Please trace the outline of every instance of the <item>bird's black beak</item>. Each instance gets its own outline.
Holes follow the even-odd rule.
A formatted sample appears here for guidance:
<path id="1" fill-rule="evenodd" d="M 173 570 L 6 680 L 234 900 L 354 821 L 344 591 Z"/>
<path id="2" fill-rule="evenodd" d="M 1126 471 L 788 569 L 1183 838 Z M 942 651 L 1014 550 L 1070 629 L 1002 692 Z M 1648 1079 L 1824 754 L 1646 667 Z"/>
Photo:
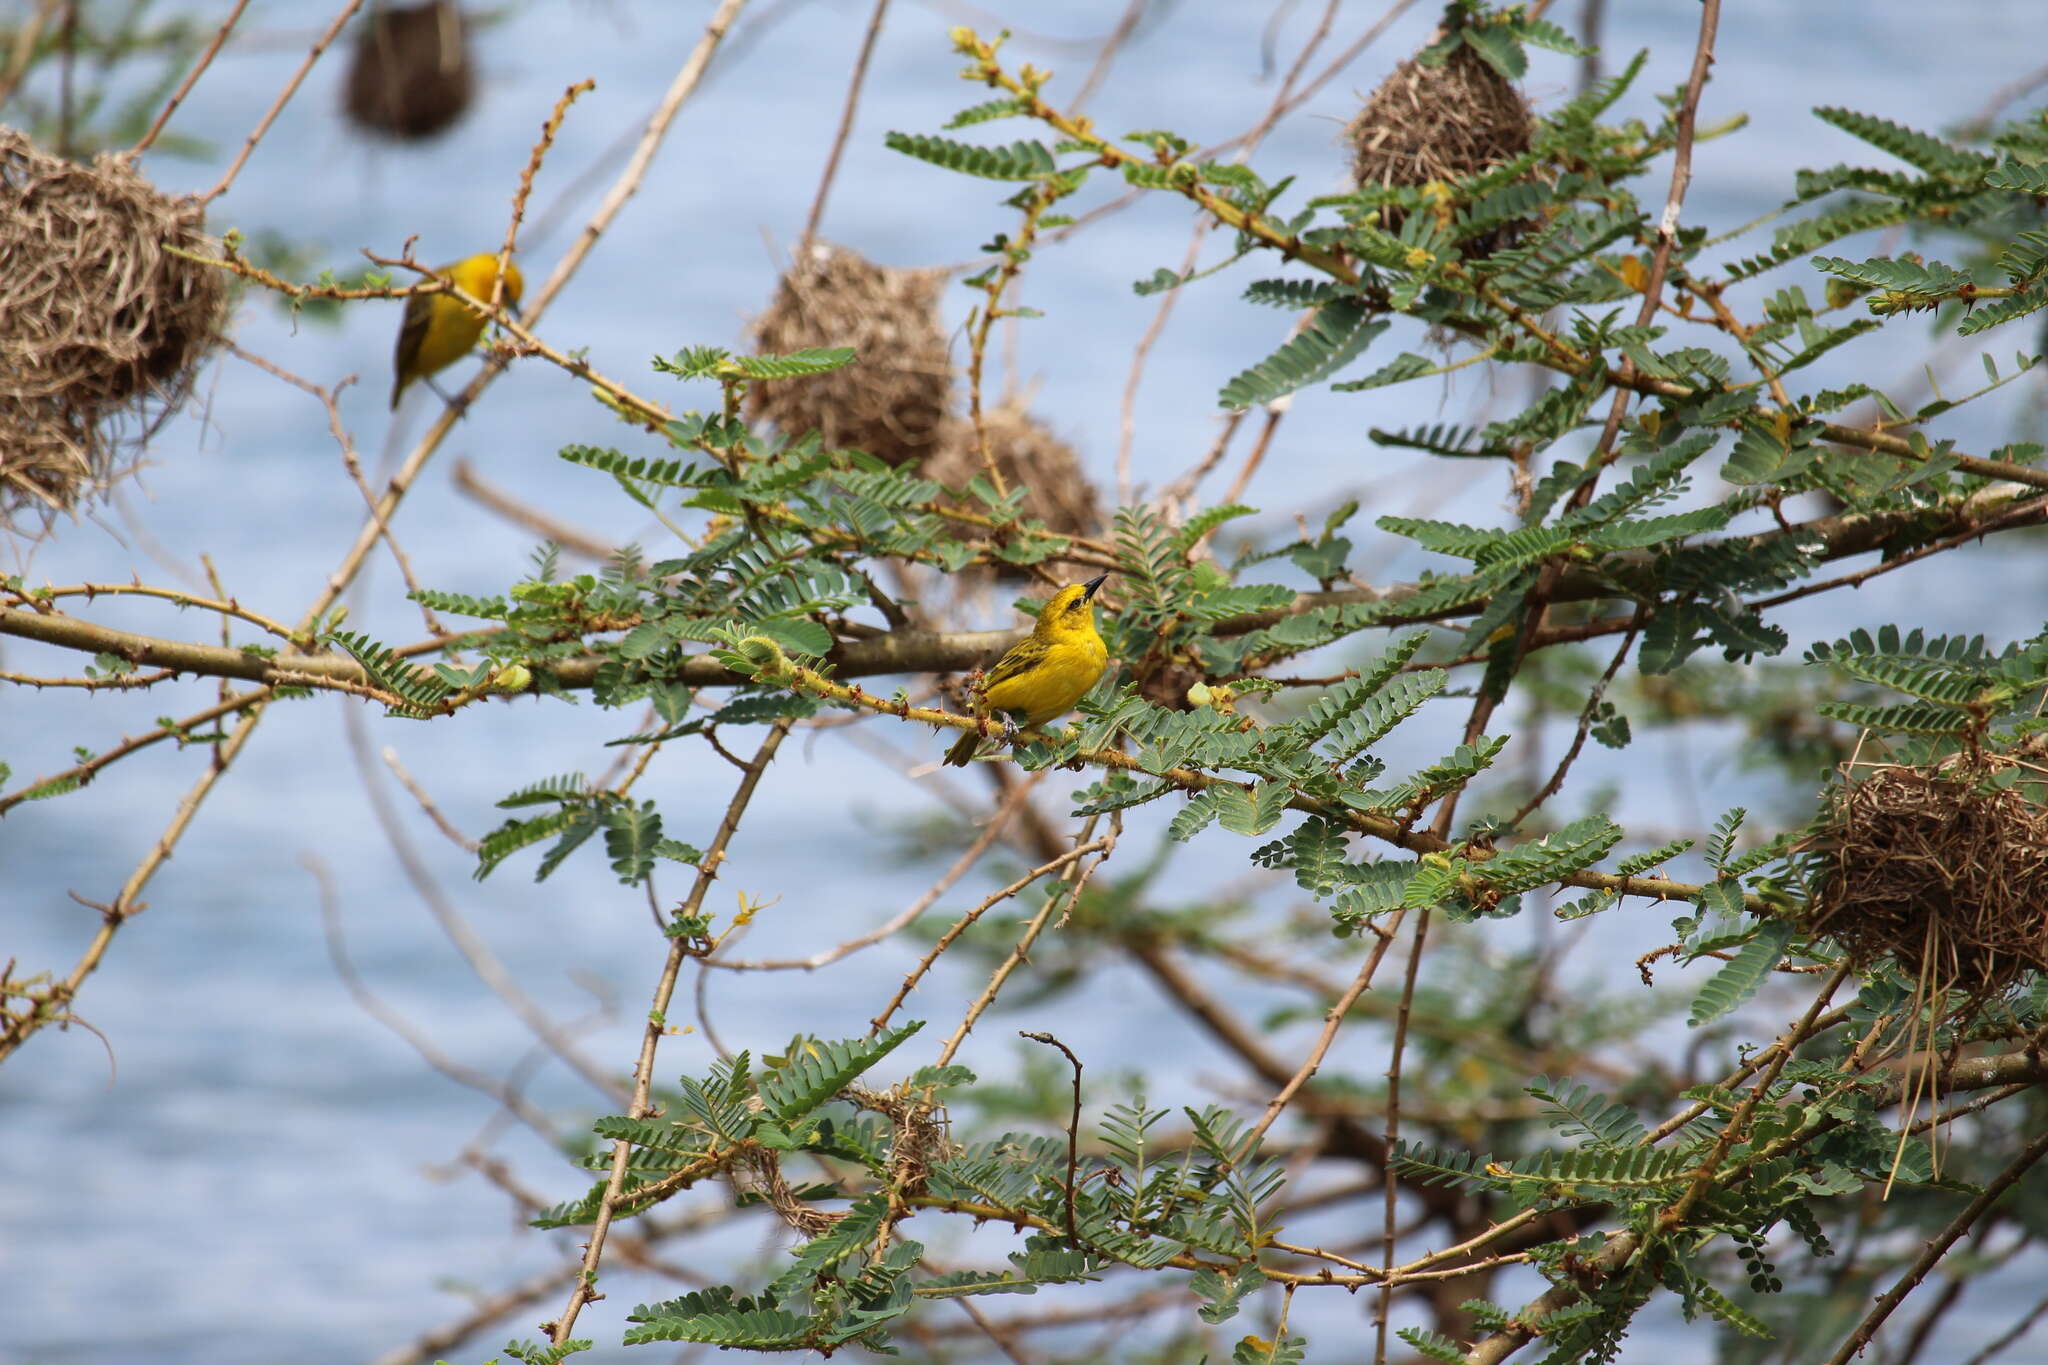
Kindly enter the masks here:
<path id="1" fill-rule="evenodd" d="M 1092 600 L 1097 591 L 1110 575 L 1106 572 L 1084 583 L 1084 600 Z"/>

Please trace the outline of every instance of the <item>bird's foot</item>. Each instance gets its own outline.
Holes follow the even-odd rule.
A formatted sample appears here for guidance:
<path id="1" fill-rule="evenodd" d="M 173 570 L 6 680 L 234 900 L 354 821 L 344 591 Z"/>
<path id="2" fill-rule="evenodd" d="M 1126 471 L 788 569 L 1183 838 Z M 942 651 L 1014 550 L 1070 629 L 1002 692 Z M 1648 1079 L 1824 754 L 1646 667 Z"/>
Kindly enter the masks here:
<path id="1" fill-rule="evenodd" d="M 1019 731 L 1019 727 L 1013 718 L 1005 716 L 1002 720 L 1004 742 L 1014 747 Z"/>

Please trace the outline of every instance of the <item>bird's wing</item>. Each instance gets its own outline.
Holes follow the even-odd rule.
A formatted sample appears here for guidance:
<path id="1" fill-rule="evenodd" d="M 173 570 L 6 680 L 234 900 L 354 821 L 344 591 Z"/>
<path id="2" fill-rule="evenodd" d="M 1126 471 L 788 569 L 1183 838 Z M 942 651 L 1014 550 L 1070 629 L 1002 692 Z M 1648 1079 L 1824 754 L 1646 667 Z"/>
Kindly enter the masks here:
<path id="1" fill-rule="evenodd" d="M 1048 645 L 1035 638 L 1027 638 L 1006 652 L 994 667 L 984 677 L 980 687 L 986 697 L 1004 684 L 1020 677 L 1041 663 L 1048 652 Z M 991 704 L 1001 708 L 1000 698 L 992 697 Z"/>
<path id="2" fill-rule="evenodd" d="M 394 382 L 390 406 L 395 409 L 405 386 L 420 375 L 419 360 L 432 321 L 434 300 L 438 296 L 421 294 L 408 297 L 401 328 L 394 351 Z"/>

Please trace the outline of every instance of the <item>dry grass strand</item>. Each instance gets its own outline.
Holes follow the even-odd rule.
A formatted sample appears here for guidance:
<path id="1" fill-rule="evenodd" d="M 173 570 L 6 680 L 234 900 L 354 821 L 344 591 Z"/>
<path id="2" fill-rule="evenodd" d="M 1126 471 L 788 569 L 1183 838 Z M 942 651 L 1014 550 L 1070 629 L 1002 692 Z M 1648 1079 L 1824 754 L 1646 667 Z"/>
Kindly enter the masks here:
<path id="1" fill-rule="evenodd" d="M 165 197 L 120 157 L 103 153 L 89 167 L 41 152 L 20 131 L 0 127 L 0 316 L 7 320 L 0 332 L 0 527 L 31 511 L 44 521 L 104 489 L 132 464 L 141 444 L 189 392 L 198 366 L 220 337 L 227 297 L 221 274 L 167 249 L 204 250 L 203 211 L 193 200 Z"/>
<path id="2" fill-rule="evenodd" d="M 2012 759 L 1984 754 L 1952 757 L 1929 767 L 1877 764 L 1841 784 L 1828 827 L 1805 846 L 1828 857 L 1833 864 L 1812 902 L 1807 929 L 1842 946 L 1859 965 L 1889 958 L 1907 977 L 1981 1001 L 2001 993 L 2029 971 L 2048 970 L 2048 810 L 2015 787 L 1991 789 L 1985 779 L 2015 765 Z"/>
<path id="3" fill-rule="evenodd" d="M 859 356 L 854 363 L 826 374 L 754 385 L 747 394 L 747 413 L 792 438 L 816 429 L 828 446 L 860 448 L 895 466 L 922 459 L 936 447 L 950 404 L 953 375 L 937 304 L 945 277 L 944 271 L 882 267 L 847 249 L 817 242 L 782 278 L 771 306 L 752 326 L 752 339 L 761 351 L 782 354 L 815 347 L 853 347 Z"/>
<path id="4" fill-rule="evenodd" d="M 1469 177 L 1529 150 L 1533 117 L 1529 105 L 1516 88 L 1462 43 L 1439 66 L 1428 66 L 1413 56 L 1400 64 L 1372 94 L 1344 134 L 1353 151 L 1353 174 L 1358 187 L 1417 187 Z M 1465 247 L 1483 253 L 1509 244 L 1519 233 L 1522 225 L 1509 225 Z M 1385 210 L 1387 231 L 1399 231 L 1401 215 L 1392 208 Z"/>

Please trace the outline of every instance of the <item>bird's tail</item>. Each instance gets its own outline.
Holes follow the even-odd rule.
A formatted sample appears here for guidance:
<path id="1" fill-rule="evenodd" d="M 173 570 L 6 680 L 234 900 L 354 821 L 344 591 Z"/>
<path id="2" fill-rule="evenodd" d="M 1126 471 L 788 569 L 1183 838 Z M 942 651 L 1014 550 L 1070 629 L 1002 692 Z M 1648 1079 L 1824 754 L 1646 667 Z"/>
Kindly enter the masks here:
<path id="1" fill-rule="evenodd" d="M 979 744 L 981 737 L 978 728 L 966 731 L 947 753 L 943 764 L 955 766 L 966 766 L 972 759 Z"/>

